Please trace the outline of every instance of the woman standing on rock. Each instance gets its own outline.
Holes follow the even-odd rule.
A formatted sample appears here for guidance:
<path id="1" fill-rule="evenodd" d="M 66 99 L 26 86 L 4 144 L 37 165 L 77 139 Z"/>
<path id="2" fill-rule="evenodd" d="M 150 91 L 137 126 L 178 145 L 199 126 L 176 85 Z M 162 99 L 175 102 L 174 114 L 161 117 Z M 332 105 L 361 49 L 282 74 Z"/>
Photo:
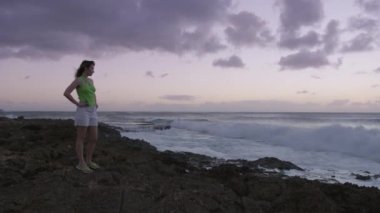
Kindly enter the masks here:
<path id="1" fill-rule="evenodd" d="M 79 162 L 76 168 L 80 170 L 85 173 L 90 173 L 94 170 L 91 169 L 96 169 L 100 168 L 99 165 L 93 162 L 92 159 L 95 147 L 97 141 L 98 129 L 97 108 L 98 108 L 93 80 L 89 78 L 94 72 L 95 62 L 93 61 L 84 60 L 80 65 L 75 74 L 76 79 L 68 86 L 63 95 L 74 104 L 78 107 L 75 114 L 75 124 L 77 131 L 76 144 L 75 149 Z M 84 159 L 84 142 L 87 134 L 88 136 L 88 140 L 86 150 L 86 159 Z M 79 98 L 78 102 L 71 94 L 75 88 Z"/>

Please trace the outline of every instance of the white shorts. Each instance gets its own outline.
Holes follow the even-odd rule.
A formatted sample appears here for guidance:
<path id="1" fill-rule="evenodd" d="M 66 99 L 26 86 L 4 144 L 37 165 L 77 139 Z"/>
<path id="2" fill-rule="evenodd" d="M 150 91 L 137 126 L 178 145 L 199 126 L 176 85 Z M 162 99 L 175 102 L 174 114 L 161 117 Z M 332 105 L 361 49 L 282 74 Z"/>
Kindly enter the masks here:
<path id="1" fill-rule="evenodd" d="M 74 121 L 75 126 L 86 126 L 84 127 L 91 126 L 98 126 L 98 122 L 97 111 L 96 107 L 77 107 L 77 109 L 75 115 L 75 123 Z"/>

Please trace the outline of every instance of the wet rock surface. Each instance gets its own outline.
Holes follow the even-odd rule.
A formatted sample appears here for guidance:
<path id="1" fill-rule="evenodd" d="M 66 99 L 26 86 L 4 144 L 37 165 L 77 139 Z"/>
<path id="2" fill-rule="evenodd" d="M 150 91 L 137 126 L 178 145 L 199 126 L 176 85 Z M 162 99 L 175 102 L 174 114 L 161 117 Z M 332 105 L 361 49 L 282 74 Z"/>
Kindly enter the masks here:
<path id="1" fill-rule="evenodd" d="M 75 131 L 72 120 L 22 119 L 14 119 L 0 118 L 0 212 L 202 212 L 324 212 L 371 212 L 376 213 L 380 212 L 380 189 L 361 187 L 350 184 L 329 184 L 292 177 L 287 177 L 275 172 L 266 172 L 264 168 L 281 170 L 292 169 L 303 170 L 292 163 L 273 158 L 264 158 L 256 161 L 234 160 L 225 160 L 189 153 L 159 152 L 147 142 L 121 137 L 118 131 L 112 127 L 102 124 L 99 128 L 99 141 L 93 159 L 103 167 L 90 174 L 84 174 L 74 168 L 77 162 L 74 152 Z"/>

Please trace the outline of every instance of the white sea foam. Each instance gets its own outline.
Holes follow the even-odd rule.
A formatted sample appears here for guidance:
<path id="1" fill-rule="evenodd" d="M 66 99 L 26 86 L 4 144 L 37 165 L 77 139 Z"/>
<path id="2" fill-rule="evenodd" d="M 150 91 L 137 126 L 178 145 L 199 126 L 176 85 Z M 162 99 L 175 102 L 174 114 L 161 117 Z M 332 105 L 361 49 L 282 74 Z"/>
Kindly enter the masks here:
<path id="1" fill-rule="evenodd" d="M 317 151 L 309 151 L 297 150 L 290 147 L 280 146 L 243 139 L 236 139 L 210 135 L 191 131 L 173 128 L 165 131 L 141 132 L 124 132 L 122 135 L 132 138 L 136 138 L 145 140 L 155 146 L 160 150 L 183 151 L 197 153 L 219 158 L 230 159 L 241 159 L 254 160 L 264 157 L 275 157 L 283 160 L 292 162 L 306 170 L 304 171 L 289 171 L 284 174 L 292 176 L 299 176 L 314 180 L 319 180 L 330 183 L 338 182 L 342 183 L 349 182 L 364 186 L 371 186 L 380 187 L 380 179 L 375 179 L 368 181 L 364 181 L 356 180 L 352 173 L 361 174 L 366 171 L 369 171 L 371 175 L 380 174 L 380 163 L 370 160 L 346 155 L 342 153 Z"/>
<path id="2" fill-rule="evenodd" d="M 350 182 L 360 185 L 380 187 L 380 178 L 373 178 L 367 181 L 357 180 L 353 174 L 369 175 L 373 177 L 380 174 L 380 157 L 378 153 L 380 149 L 380 114 L 324 113 L 152 113 L 110 112 L 99 112 L 99 121 L 120 127 L 125 131 L 122 135 L 133 138 L 143 139 L 155 146 L 160 150 L 185 151 L 227 159 L 241 159 L 254 160 L 264 157 L 273 157 L 292 162 L 304 169 L 304 172 L 291 171 L 286 174 L 300 176 L 310 179 L 316 179 L 328 182 Z M 73 118 L 73 112 L 9 112 L 5 113 L 14 117 L 25 116 L 25 118 Z M 171 128 L 161 131 L 158 127 L 171 125 Z"/>
<path id="3" fill-rule="evenodd" d="M 282 125 L 232 122 L 197 122 L 186 120 L 177 120 L 172 123 L 172 127 L 191 131 L 234 139 L 245 139 L 268 144 L 289 147 L 300 150 L 317 151 L 325 151 L 342 153 L 369 159 L 380 162 L 380 156 L 378 153 L 380 149 L 380 131 L 376 129 L 368 129 L 362 126 L 351 127 L 349 126 L 343 126 L 338 124 L 319 127 L 290 127 Z"/>

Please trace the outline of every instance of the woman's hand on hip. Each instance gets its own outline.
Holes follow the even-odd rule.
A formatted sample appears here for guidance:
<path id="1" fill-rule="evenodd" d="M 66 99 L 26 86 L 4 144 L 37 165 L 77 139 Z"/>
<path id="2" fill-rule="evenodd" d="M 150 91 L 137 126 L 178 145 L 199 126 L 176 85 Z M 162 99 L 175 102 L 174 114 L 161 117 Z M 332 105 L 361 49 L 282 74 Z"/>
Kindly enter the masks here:
<path id="1" fill-rule="evenodd" d="M 88 104 L 84 103 L 80 103 L 76 105 L 79 107 L 88 107 Z"/>

